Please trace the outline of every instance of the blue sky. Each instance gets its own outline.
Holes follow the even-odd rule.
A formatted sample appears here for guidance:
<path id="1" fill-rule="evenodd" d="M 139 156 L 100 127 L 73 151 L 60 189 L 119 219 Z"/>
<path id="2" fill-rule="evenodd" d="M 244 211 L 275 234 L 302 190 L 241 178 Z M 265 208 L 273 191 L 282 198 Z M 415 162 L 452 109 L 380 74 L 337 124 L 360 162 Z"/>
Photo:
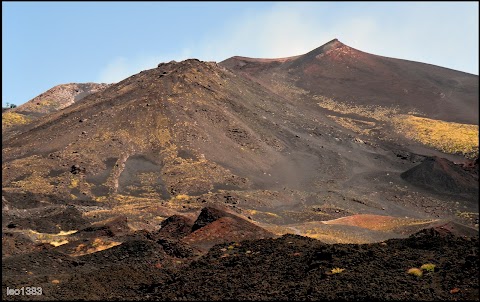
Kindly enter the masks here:
<path id="1" fill-rule="evenodd" d="M 269 58 L 291 56 L 305 53 L 335 38 L 352 47 L 379 55 L 429 63 L 478 75 L 479 57 L 479 2 L 462 2 L 261 2 L 45 2 L 2 2 L 2 103 L 21 104 L 58 84 L 77 82 L 116 82 L 145 69 L 154 68 L 160 62 L 190 58 L 218 62 L 235 55 Z"/>

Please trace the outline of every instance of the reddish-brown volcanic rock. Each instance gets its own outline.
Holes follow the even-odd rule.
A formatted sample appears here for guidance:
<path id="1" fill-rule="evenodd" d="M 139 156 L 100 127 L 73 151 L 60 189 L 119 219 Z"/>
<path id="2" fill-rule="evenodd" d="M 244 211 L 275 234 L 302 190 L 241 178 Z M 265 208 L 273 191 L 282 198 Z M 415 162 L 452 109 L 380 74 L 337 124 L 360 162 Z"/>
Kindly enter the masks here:
<path id="1" fill-rule="evenodd" d="M 206 250 L 216 244 L 228 242 L 237 242 L 250 239 L 257 239 L 274 237 L 273 234 L 247 221 L 233 218 L 231 217 L 223 217 L 183 238 L 182 241 L 192 245 Z"/>
<path id="2" fill-rule="evenodd" d="M 219 219 L 223 217 L 232 217 L 233 215 L 227 212 L 211 207 L 206 207 L 201 210 L 201 211 L 197 219 L 193 225 L 192 228 L 192 232 L 193 232 Z"/>
<path id="3" fill-rule="evenodd" d="M 187 217 L 180 215 L 174 215 L 169 217 L 165 220 L 161 222 L 161 226 L 160 230 L 156 233 L 157 236 L 165 238 L 169 238 L 180 239 L 192 232 L 193 221 Z"/>
<path id="4" fill-rule="evenodd" d="M 275 236 L 273 234 L 258 226 L 242 218 L 222 210 L 210 207 L 202 209 L 202 210 L 192 229 L 193 232 L 182 239 L 182 241 L 192 245 L 203 249 L 207 249 L 216 244 L 228 242 L 239 241 L 251 239 L 270 238 Z"/>

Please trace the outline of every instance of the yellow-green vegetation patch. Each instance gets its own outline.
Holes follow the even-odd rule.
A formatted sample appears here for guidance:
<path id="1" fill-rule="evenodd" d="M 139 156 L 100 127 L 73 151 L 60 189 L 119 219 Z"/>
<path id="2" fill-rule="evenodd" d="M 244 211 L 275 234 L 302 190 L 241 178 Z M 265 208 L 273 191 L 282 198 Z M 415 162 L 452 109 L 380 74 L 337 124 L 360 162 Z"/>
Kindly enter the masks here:
<path id="1" fill-rule="evenodd" d="M 422 270 L 418 268 L 410 268 L 407 272 L 408 274 L 413 275 L 417 277 L 421 277 L 423 274 Z"/>
<path id="2" fill-rule="evenodd" d="M 105 203 L 112 200 L 113 199 L 109 196 L 98 196 L 94 197 L 94 199 L 96 202 L 102 203 Z"/>
<path id="3" fill-rule="evenodd" d="M 465 218 L 470 218 L 470 217 L 478 215 L 478 213 L 472 212 L 466 212 L 458 211 L 457 209 L 456 214 L 457 216 Z"/>
<path id="4" fill-rule="evenodd" d="M 388 121 L 394 116 L 400 113 L 400 109 L 396 107 L 385 107 L 377 105 L 360 105 L 352 104 L 341 102 L 333 101 L 335 100 L 322 96 L 316 96 L 313 98 L 320 102 L 316 103 L 321 107 L 328 110 L 343 114 L 355 114 L 364 117 L 374 119 L 378 121 Z"/>
<path id="5" fill-rule="evenodd" d="M 4 113 L 2 113 L 2 129 L 4 129 L 8 128 L 12 126 L 26 124 L 30 122 L 30 118 L 22 114 L 14 112 L 8 111 Z"/>
<path id="6" fill-rule="evenodd" d="M 96 238 L 91 242 L 86 244 L 82 244 L 78 245 L 70 256 L 76 257 L 101 251 L 111 248 L 118 245 L 122 244 L 122 242 L 113 241 L 106 239 L 100 238 Z"/>
<path id="7" fill-rule="evenodd" d="M 71 181 L 70 188 L 76 188 L 78 186 L 79 180 L 75 178 L 72 178 Z"/>
<path id="8" fill-rule="evenodd" d="M 63 237 L 66 236 L 71 235 L 77 232 L 77 230 L 65 231 L 60 231 L 60 232 L 56 234 L 46 233 L 42 233 L 32 230 L 27 230 L 25 233 L 32 241 L 40 243 L 48 243 L 56 247 L 65 244 L 69 242 L 68 240 Z"/>
<path id="9" fill-rule="evenodd" d="M 331 271 L 332 274 L 337 274 L 341 273 L 346 269 L 342 268 L 340 268 L 336 267 L 338 268 L 333 268 Z"/>
<path id="10" fill-rule="evenodd" d="M 364 121 L 356 119 L 345 117 L 340 117 L 332 115 L 326 115 L 345 128 L 353 131 L 356 133 L 366 135 L 371 135 L 371 131 L 374 130 L 379 129 L 379 127 L 377 127 L 377 123 L 370 121 Z"/>
<path id="11" fill-rule="evenodd" d="M 23 190 L 35 193 L 47 194 L 52 192 L 54 187 L 46 177 L 38 173 L 34 172 L 34 173 L 22 180 L 12 182 L 11 185 L 15 187 L 23 189 Z"/>
<path id="12" fill-rule="evenodd" d="M 151 202 L 156 202 L 158 200 L 149 198 L 134 196 L 118 194 L 115 194 L 111 196 L 111 199 L 121 204 L 129 204 L 133 203 L 136 204 L 140 204 L 142 203 L 147 204 Z"/>
<path id="13" fill-rule="evenodd" d="M 300 235 L 317 239 L 326 243 L 348 243 L 361 244 L 368 243 L 367 239 L 347 231 L 339 229 L 325 228 L 323 222 L 313 221 L 295 225 L 295 229 L 296 228 L 300 231 Z"/>
<path id="14" fill-rule="evenodd" d="M 18 159 L 10 161 L 3 167 L 2 184 L 4 188 L 8 187 L 12 187 L 20 189 L 24 191 L 29 191 L 33 193 L 45 193 L 47 194 L 52 192 L 54 188 L 53 182 L 57 181 L 59 177 L 49 177 L 47 173 L 53 169 L 54 165 L 52 162 L 43 161 L 41 156 L 33 155 L 28 157 Z M 8 167 L 8 169 L 4 168 Z"/>
<path id="15" fill-rule="evenodd" d="M 434 272 L 436 265 L 431 263 L 425 263 L 427 264 L 423 264 L 420 268 L 422 270 L 429 272 Z"/>
<path id="16" fill-rule="evenodd" d="M 465 212 L 459 211 L 457 210 L 455 214 L 455 215 L 464 219 L 468 220 L 473 223 L 478 224 L 478 220 L 477 222 L 473 222 L 477 219 L 478 219 L 479 213 L 471 212 Z"/>
<path id="17" fill-rule="evenodd" d="M 275 213 L 263 211 L 261 211 L 253 209 L 245 209 L 244 212 L 245 215 L 248 216 L 250 215 L 256 221 L 266 223 L 280 224 L 284 221 L 283 217 Z"/>
<path id="18" fill-rule="evenodd" d="M 408 138 L 418 141 L 424 144 L 435 148 L 443 152 L 453 154 L 461 153 L 470 158 L 474 158 L 478 156 L 478 147 L 479 129 L 478 125 L 463 124 L 432 119 L 410 115 L 403 115 L 393 121 L 396 125 L 397 130 Z"/>
<path id="19" fill-rule="evenodd" d="M 39 100 L 35 102 L 28 102 L 26 103 L 22 106 L 23 110 L 27 111 L 31 111 L 41 113 L 48 113 L 52 111 L 57 110 L 64 108 L 66 104 L 62 106 L 61 102 L 58 100 L 50 99 L 46 99 L 44 100 Z"/>
<path id="20" fill-rule="evenodd" d="M 56 247 L 69 243 L 69 241 L 65 239 L 61 240 L 55 240 L 48 243 L 50 244 L 55 247 Z"/>
<path id="21" fill-rule="evenodd" d="M 397 133 L 401 134 L 409 139 L 414 140 L 443 152 L 453 154 L 462 154 L 469 158 L 474 158 L 478 156 L 478 147 L 479 129 L 478 125 L 464 124 L 433 119 L 417 116 L 421 113 L 415 112 L 401 112 L 399 108 L 395 107 L 385 107 L 374 105 L 356 105 L 352 103 L 339 102 L 323 96 L 315 96 L 319 106 L 325 109 L 342 114 L 353 114 L 365 118 L 376 120 L 377 122 L 365 121 L 349 118 L 329 115 L 335 122 L 344 127 L 360 134 L 368 134 L 371 130 L 381 127 L 378 122 L 384 122 L 394 127 Z M 373 128 L 373 124 L 377 124 L 377 128 Z"/>
<path id="22" fill-rule="evenodd" d="M 177 200 L 186 200 L 190 199 L 190 196 L 185 194 L 178 194 L 180 195 L 176 195 L 174 198 Z"/>

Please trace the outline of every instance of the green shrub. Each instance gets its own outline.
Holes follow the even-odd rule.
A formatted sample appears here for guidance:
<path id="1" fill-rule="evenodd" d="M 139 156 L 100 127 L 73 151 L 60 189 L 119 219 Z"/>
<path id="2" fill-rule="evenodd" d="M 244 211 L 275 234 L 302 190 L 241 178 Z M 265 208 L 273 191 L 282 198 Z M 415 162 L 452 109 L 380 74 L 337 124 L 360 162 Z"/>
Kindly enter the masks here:
<path id="1" fill-rule="evenodd" d="M 342 272 L 346 269 L 342 268 L 333 268 L 331 271 L 332 274 L 337 274 Z"/>
<path id="2" fill-rule="evenodd" d="M 425 264 L 424 264 L 420 267 L 422 271 L 423 270 L 429 272 L 434 272 L 436 265 L 431 263 L 427 263 Z"/>
<path id="3" fill-rule="evenodd" d="M 421 277 L 423 274 L 422 270 L 421 270 L 417 268 L 411 268 L 406 272 L 409 274 L 419 277 Z"/>

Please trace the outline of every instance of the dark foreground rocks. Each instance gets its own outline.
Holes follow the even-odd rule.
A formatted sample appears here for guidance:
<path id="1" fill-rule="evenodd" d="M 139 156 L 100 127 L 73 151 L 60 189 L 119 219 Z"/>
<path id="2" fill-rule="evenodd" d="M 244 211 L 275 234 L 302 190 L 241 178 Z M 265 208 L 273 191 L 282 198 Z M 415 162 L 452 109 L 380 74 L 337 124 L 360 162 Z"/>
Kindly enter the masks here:
<path id="1" fill-rule="evenodd" d="M 286 235 L 278 239 L 269 239 L 243 242 L 237 245 L 224 245 L 216 246 L 205 256 L 177 274 L 173 282 L 152 285 L 148 290 L 155 299 L 168 300 L 339 300 L 359 301 L 386 300 L 479 300 L 478 275 L 478 237 L 466 239 L 448 235 L 444 236 L 429 228 L 406 239 L 393 239 L 382 243 L 362 245 L 350 244 L 327 245 L 315 240 L 294 235 Z M 419 277 L 406 273 L 410 268 L 419 267 L 428 263 L 436 264 L 433 272 L 425 272 Z"/>
<path id="2" fill-rule="evenodd" d="M 42 251 L 40 258 L 28 254 L 9 258 L 2 263 L 2 299 L 13 300 L 196 300 L 208 301 L 215 300 L 347 300 L 351 301 L 400 300 L 479 300 L 478 269 L 478 237 L 461 237 L 427 228 L 405 239 L 392 239 L 384 242 L 371 244 L 326 244 L 314 239 L 293 235 L 285 235 L 279 238 L 241 241 L 215 245 L 204 256 L 191 258 L 176 258 L 163 251 L 166 242 L 151 240 L 151 233 L 139 233 L 119 246 L 89 255 L 77 257 L 68 257 L 52 251 Z M 24 286 L 43 286 L 43 296 L 6 296 L 6 286 L 13 288 Z M 412 268 L 420 268 L 425 264 L 435 264 L 431 271 L 423 269 L 423 276 L 416 276 L 406 272 Z M 48 267 L 42 272 L 38 266 Z"/>

